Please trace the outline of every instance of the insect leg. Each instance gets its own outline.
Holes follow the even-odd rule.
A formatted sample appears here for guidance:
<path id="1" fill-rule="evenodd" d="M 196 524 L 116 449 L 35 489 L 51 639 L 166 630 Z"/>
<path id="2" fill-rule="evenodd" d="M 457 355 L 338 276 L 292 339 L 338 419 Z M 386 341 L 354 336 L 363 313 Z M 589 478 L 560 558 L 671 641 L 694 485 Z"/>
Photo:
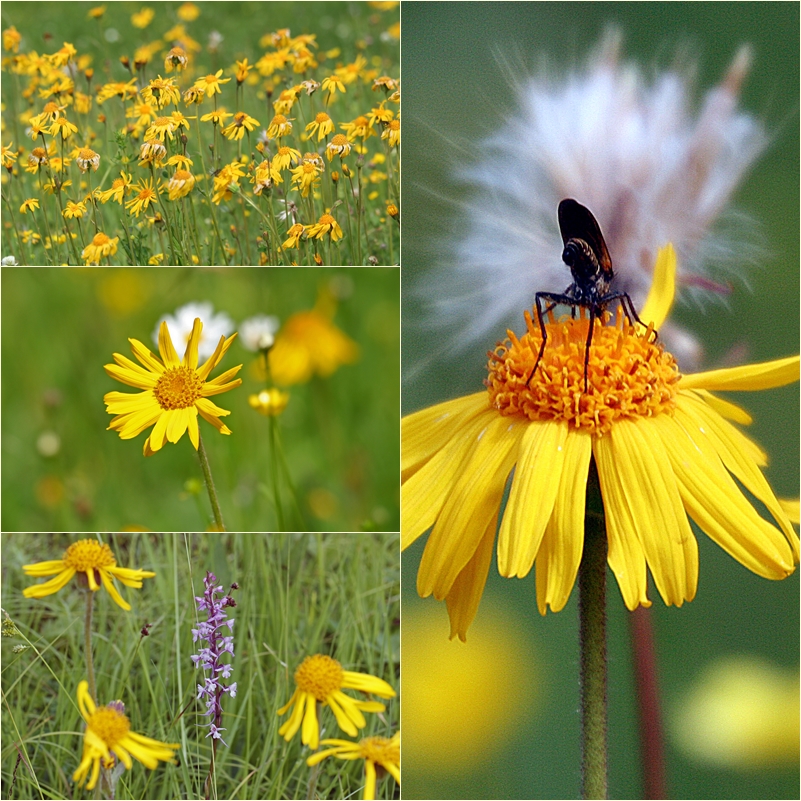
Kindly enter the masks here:
<path id="1" fill-rule="evenodd" d="M 584 393 L 588 394 L 588 368 L 590 349 L 592 339 L 594 324 L 596 317 L 596 311 L 595 306 L 590 305 L 589 308 L 589 321 L 588 334 L 585 346 L 584 363 Z"/>

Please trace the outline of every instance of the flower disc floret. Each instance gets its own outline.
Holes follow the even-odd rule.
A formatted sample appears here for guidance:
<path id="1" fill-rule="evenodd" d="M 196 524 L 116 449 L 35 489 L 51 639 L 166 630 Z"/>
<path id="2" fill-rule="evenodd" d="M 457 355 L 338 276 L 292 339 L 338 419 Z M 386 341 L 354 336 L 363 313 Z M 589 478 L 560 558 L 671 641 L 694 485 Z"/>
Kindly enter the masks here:
<path id="1" fill-rule="evenodd" d="M 313 695 L 318 701 L 323 702 L 330 695 L 341 688 L 343 679 L 343 670 L 339 662 L 326 655 L 314 655 L 305 658 L 294 674 L 296 685 L 301 691 Z"/>
<path id="2" fill-rule="evenodd" d="M 109 546 L 92 539 L 85 539 L 72 544 L 67 549 L 62 558 L 65 566 L 79 572 L 89 572 L 101 568 L 105 568 L 116 565 L 116 560 Z"/>
<path id="3" fill-rule="evenodd" d="M 599 435 L 606 433 L 620 419 L 650 417 L 673 410 L 680 376 L 673 356 L 655 342 L 652 329 L 641 334 L 620 314 L 614 327 L 595 320 L 588 366 L 588 392 L 584 392 L 584 358 L 588 329 L 588 319 L 571 319 L 546 323 L 547 340 L 541 360 L 532 376 L 542 341 L 539 326 L 526 311 L 527 332 L 519 339 L 510 331 L 508 339 L 489 354 L 487 385 L 492 406 L 503 416 L 524 416 L 533 421 L 565 420 L 572 426 Z"/>

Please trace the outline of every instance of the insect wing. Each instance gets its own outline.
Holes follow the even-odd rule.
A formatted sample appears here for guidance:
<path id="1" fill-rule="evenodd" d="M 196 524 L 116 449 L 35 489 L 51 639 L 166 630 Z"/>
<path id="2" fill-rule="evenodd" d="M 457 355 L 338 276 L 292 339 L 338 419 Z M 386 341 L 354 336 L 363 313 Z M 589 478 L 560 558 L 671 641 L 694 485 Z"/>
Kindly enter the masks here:
<path id="1" fill-rule="evenodd" d="M 585 207 L 573 199 L 568 198 L 561 201 L 558 208 L 558 220 L 563 243 L 567 243 L 569 239 L 580 239 L 586 241 L 595 254 L 604 277 L 610 281 L 613 276 L 612 261 L 598 223 L 592 213 Z"/>

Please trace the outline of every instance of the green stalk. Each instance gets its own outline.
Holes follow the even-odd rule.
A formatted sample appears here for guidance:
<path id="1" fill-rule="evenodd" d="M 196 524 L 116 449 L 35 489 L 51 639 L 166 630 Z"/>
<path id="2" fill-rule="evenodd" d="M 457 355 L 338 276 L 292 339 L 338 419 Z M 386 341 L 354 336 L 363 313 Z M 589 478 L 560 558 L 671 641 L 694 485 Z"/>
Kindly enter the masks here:
<path id="1" fill-rule="evenodd" d="M 93 600 L 94 594 L 92 590 L 87 587 L 86 592 L 86 599 L 85 622 L 84 640 L 85 654 L 87 666 L 87 677 L 89 693 L 93 700 L 97 703 L 97 697 L 92 652 L 91 638 L 93 611 Z"/>
<path id="2" fill-rule="evenodd" d="M 225 526 L 223 521 L 218 499 L 211 473 L 210 466 L 202 438 L 199 432 L 198 455 L 199 459 L 210 500 L 215 524 L 218 531 L 225 531 Z"/>
<path id="3" fill-rule="evenodd" d="M 607 546 L 604 515 L 597 470 L 593 460 L 590 467 L 587 489 L 587 506 L 585 514 L 585 532 L 583 554 L 579 569 L 580 702 L 581 718 L 582 768 L 582 799 L 607 799 L 607 671 L 606 648 L 606 568 Z"/>

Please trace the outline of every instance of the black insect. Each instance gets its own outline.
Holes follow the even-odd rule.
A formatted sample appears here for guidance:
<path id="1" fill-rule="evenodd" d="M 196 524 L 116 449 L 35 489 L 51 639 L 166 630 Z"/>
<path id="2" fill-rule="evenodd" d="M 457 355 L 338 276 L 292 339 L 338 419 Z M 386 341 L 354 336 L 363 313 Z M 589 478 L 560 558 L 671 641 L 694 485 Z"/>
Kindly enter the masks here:
<path id="1" fill-rule="evenodd" d="M 543 315 L 548 313 L 558 305 L 570 306 L 574 319 L 577 309 L 584 308 L 589 312 L 589 325 L 584 357 L 584 393 L 588 392 L 588 368 L 590 348 L 595 320 L 602 319 L 609 305 L 618 302 L 630 320 L 643 324 L 635 310 L 630 296 L 624 292 L 610 292 L 610 286 L 614 273 L 610 256 L 598 223 L 590 211 L 573 199 L 563 199 L 558 206 L 558 221 L 564 244 L 562 259 L 571 270 L 573 282 L 563 293 L 537 292 L 535 296 L 537 315 L 542 336 L 542 341 L 534 368 L 527 381 L 529 385 L 541 361 L 546 344 L 547 334 Z M 543 303 L 548 305 L 543 309 Z"/>

